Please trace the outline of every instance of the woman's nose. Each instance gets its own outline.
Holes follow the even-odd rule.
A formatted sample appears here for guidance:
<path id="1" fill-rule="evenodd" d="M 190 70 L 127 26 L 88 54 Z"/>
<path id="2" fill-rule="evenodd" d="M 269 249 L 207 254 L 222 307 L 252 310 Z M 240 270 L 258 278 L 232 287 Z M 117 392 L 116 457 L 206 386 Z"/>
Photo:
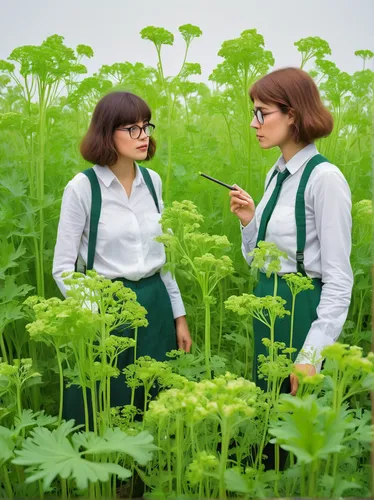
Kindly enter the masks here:
<path id="1" fill-rule="evenodd" d="M 139 139 L 147 138 L 148 137 L 146 133 L 145 132 L 144 128 L 141 129 L 141 135 L 140 133 Z"/>
<path id="2" fill-rule="evenodd" d="M 253 118 L 250 124 L 250 127 L 257 129 L 260 128 L 261 124 L 258 121 L 256 117 L 253 117 Z"/>

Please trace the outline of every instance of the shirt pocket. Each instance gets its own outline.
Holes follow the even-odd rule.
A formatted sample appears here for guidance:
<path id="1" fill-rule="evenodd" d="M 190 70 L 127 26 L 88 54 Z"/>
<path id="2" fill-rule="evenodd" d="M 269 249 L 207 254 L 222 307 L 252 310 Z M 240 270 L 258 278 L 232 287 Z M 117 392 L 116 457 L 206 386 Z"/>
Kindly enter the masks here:
<path id="1" fill-rule="evenodd" d="M 296 235 L 295 207 L 287 205 L 276 205 L 272 218 L 273 223 L 271 228 L 277 238 L 294 238 Z"/>
<path id="2" fill-rule="evenodd" d="M 157 236 L 161 234 L 162 234 L 162 228 L 160 223 L 161 215 L 160 213 L 148 213 L 146 214 L 145 215 L 145 220 L 149 234 Z"/>
<path id="3" fill-rule="evenodd" d="M 146 213 L 144 219 L 145 217 L 146 230 L 148 241 L 148 245 L 149 253 L 156 254 L 160 253 L 163 249 L 163 245 L 154 239 L 162 234 L 162 228 L 160 222 L 161 214 L 157 213 Z"/>

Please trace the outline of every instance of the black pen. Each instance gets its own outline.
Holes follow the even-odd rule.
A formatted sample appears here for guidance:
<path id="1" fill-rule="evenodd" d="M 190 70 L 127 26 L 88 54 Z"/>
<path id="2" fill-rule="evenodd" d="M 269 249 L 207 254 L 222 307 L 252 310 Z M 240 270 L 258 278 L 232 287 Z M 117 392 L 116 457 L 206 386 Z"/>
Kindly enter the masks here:
<path id="1" fill-rule="evenodd" d="M 199 176 L 200 175 L 206 178 L 223 186 L 231 190 L 236 190 L 237 188 L 231 185 L 225 183 L 208 175 L 201 172 L 199 172 Z"/>

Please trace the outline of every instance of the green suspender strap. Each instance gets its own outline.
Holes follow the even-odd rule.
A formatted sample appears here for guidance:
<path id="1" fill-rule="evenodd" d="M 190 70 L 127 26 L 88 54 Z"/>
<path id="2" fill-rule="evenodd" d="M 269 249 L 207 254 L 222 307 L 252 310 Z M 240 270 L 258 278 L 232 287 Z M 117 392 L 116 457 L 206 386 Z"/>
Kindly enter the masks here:
<path id="1" fill-rule="evenodd" d="M 92 196 L 90 218 L 90 223 L 88 247 L 86 270 L 92 270 L 93 268 L 97 237 L 97 233 L 101 210 L 102 199 L 101 194 L 101 189 L 95 172 L 93 168 L 89 168 L 82 172 L 82 173 L 88 177 L 91 185 L 91 192 Z M 145 182 L 155 203 L 158 212 L 160 213 L 159 204 L 151 177 L 148 171 L 145 167 L 140 167 L 140 170 L 143 176 Z"/>
<path id="2" fill-rule="evenodd" d="M 297 249 L 296 254 L 297 272 L 299 272 L 306 276 L 304 264 L 304 253 L 306 241 L 306 226 L 305 203 L 305 191 L 307 183 L 312 172 L 315 167 L 320 164 L 328 161 L 324 156 L 317 154 L 309 160 L 305 168 L 300 181 L 296 196 L 295 209 L 295 214 L 297 234 Z"/>
<path id="3" fill-rule="evenodd" d="M 158 213 L 160 213 L 160 210 L 157 196 L 156 195 L 155 189 L 150 175 L 148 171 L 145 167 L 139 166 L 140 170 L 143 176 L 145 182 L 152 196 L 157 209 Z"/>
<path id="4" fill-rule="evenodd" d="M 91 202 L 90 223 L 88 249 L 86 268 L 86 270 L 92 270 L 93 268 L 94 259 L 96 246 L 98 225 L 100 219 L 102 198 L 101 197 L 101 189 L 95 172 L 92 167 L 82 172 L 83 174 L 87 176 L 90 182 L 91 186 L 91 192 L 92 198 Z"/>

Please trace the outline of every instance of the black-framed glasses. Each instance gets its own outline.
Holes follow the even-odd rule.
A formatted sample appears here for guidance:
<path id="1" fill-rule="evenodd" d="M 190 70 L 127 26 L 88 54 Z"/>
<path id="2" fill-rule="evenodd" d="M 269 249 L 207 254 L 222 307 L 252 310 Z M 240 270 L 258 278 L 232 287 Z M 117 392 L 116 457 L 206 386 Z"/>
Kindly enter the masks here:
<path id="1" fill-rule="evenodd" d="M 137 125 L 134 125 L 130 127 L 118 127 L 117 130 L 126 131 L 128 131 L 132 139 L 138 139 L 141 135 L 141 134 L 143 130 L 147 137 L 150 137 L 155 129 L 155 125 L 150 123 L 147 123 L 141 127 Z"/>
<path id="2" fill-rule="evenodd" d="M 270 112 L 263 113 L 261 109 L 252 109 L 253 113 L 260 125 L 263 125 L 265 120 L 265 118 L 264 117 L 271 114 L 279 112 L 281 110 L 277 110 Z"/>

